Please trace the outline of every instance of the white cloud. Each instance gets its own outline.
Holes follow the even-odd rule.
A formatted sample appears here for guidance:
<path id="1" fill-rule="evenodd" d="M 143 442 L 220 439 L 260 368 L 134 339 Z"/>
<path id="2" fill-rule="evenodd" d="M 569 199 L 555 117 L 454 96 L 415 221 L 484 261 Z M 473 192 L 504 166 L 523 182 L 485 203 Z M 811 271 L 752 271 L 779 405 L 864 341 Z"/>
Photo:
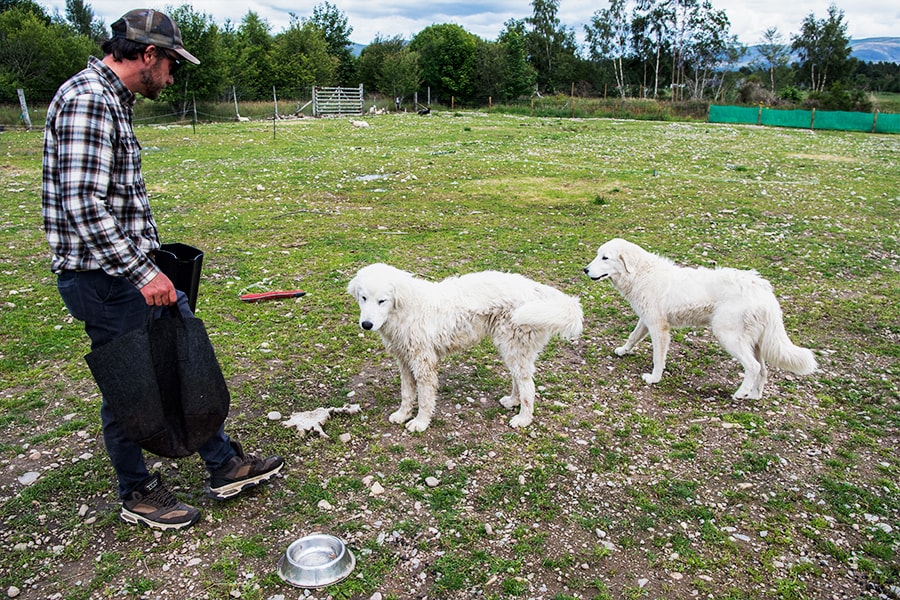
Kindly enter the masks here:
<path id="1" fill-rule="evenodd" d="M 486 40 L 495 40 L 509 19 L 525 19 L 532 14 L 531 2 L 504 0 L 489 3 L 485 2 L 442 0 L 378 0 L 330 0 L 347 18 L 352 29 L 351 40 L 366 45 L 377 35 L 387 38 L 399 36 L 407 40 L 431 24 L 454 23 Z M 776 26 L 788 43 L 792 34 L 799 32 L 803 19 L 812 12 L 819 19 L 825 18 L 832 0 L 809 0 L 805 2 L 786 2 L 782 0 L 713 0 L 714 8 L 726 11 L 731 23 L 731 33 L 737 35 L 742 44 L 753 45 L 759 43 L 765 30 Z M 255 12 L 272 26 L 272 33 L 278 33 L 289 26 L 291 12 L 302 18 L 311 17 L 312 7 L 325 1 L 314 0 L 300 9 L 295 0 L 278 0 L 234 2 L 222 2 L 218 0 L 194 0 L 187 2 L 196 11 L 208 14 L 220 25 L 229 19 L 237 25 L 249 11 Z M 900 37 L 900 11 L 895 0 L 858 0 L 844 6 L 835 2 L 843 12 L 848 34 L 853 40 L 874 37 Z M 579 40 L 583 37 L 583 26 L 596 11 L 608 6 L 608 2 L 588 0 L 560 0 L 558 16 L 562 24 L 574 30 Z M 122 3 L 111 0 L 88 1 L 95 14 L 109 25 L 122 14 Z M 65 0 L 49 0 L 41 3 L 49 10 L 64 13 Z M 176 2 L 149 6 L 160 9 L 182 3 Z"/>

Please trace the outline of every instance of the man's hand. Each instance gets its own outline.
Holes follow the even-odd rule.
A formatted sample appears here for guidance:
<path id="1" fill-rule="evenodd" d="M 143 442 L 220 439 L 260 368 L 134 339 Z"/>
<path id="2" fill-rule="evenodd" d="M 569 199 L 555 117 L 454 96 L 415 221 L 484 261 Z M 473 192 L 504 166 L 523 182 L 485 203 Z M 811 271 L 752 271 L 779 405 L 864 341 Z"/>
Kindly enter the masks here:
<path id="1" fill-rule="evenodd" d="M 149 306 L 166 306 L 175 304 L 177 301 L 177 296 L 175 288 L 171 281 L 167 276 L 160 272 L 157 276 L 152 279 L 149 283 L 140 289 L 140 291 Z"/>

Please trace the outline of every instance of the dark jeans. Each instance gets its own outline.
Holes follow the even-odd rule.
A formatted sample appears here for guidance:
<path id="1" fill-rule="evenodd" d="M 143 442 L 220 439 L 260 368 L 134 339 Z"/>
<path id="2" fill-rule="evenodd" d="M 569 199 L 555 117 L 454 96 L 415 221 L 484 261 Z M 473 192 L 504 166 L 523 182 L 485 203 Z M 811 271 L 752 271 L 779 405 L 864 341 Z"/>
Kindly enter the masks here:
<path id="1" fill-rule="evenodd" d="M 91 347 L 95 348 L 145 324 L 153 307 L 148 306 L 138 289 L 124 278 L 111 276 L 100 270 L 85 271 L 66 271 L 58 276 L 58 290 L 67 308 L 74 318 L 84 322 L 85 330 L 91 340 Z M 130 495 L 131 491 L 149 477 L 141 447 L 126 437 L 104 399 L 100 411 L 105 445 L 118 479 L 118 493 L 123 499 Z M 199 449 L 198 453 L 210 471 L 223 467 L 235 454 L 223 425 L 214 436 Z M 186 316 L 192 316 L 185 293 L 178 291 L 178 308 Z M 156 308 L 158 318 L 168 313 L 168 309 Z"/>

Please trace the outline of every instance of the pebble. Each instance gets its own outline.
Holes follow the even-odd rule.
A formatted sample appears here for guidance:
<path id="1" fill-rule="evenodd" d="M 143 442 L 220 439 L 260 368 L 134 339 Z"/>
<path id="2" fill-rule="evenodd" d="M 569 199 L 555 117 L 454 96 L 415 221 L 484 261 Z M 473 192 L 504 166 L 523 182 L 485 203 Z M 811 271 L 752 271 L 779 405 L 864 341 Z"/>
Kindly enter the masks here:
<path id="1" fill-rule="evenodd" d="M 15 586 L 10 586 L 7 591 L 7 596 L 10 598 L 16 598 L 20 593 L 20 589 Z"/>
<path id="2" fill-rule="evenodd" d="M 375 481 L 372 485 L 371 490 L 372 495 L 379 495 L 383 493 L 384 493 L 385 489 L 384 488 L 379 482 Z"/>
<path id="3" fill-rule="evenodd" d="M 640 578 L 642 579 L 638 579 L 637 583 L 639 588 L 643 589 L 649 582 L 649 580 L 645 578 Z"/>
<path id="4" fill-rule="evenodd" d="M 322 510 L 331 510 L 334 508 L 333 507 L 327 500 L 323 499 L 318 502 L 317 507 Z"/>
<path id="5" fill-rule="evenodd" d="M 30 485 L 34 483 L 39 477 L 40 473 L 32 471 L 31 472 L 27 472 L 22 475 L 18 477 L 18 481 L 23 485 Z"/>
<path id="6" fill-rule="evenodd" d="M 425 482 L 427 486 L 432 488 L 437 487 L 440 483 L 440 482 L 436 477 L 430 476 L 425 479 Z"/>
<path id="7" fill-rule="evenodd" d="M 679 572 L 672 572 L 671 574 L 670 572 L 670 577 L 674 580 L 679 581 L 683 578 L 683 574 Z"/>
<path id="8" fill-rule="evenodd" d="M 272 421 L 277 421 L 281 420 L 282 416 L 282 414 L 278 411 L 272 411 L 267 414 L 267 418 Z"/>
<path id="9" fill-rule="evenodd" d="M 375 592 L 370 598 L 370 600 L 382 600 L 382 594 L 379 592 Z"/>
<path id="10" fill-rule="evenodd" d="M 347 433 L 343 433 L 338 438 L 340 442 L 346 444 L 350 442 L 351 438 L 351 434 Z"/>

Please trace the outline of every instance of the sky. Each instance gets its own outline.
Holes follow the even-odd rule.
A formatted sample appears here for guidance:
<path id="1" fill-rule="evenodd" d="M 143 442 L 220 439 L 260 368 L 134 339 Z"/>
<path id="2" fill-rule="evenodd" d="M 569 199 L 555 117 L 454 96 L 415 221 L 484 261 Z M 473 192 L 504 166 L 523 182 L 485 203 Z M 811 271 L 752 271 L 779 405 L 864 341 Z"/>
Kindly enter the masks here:
<path id="1" fill-rule="evenodd" d="M 524 19 L 532 15 L 531 0 L 398 0 L 328 0 L 347 17 L 351 42 L 366 45 L 376 37 L 409 39 L 432 24 L 456 24 L 485 40 L 495 41 L 509 19 Z M 711 0 L 714 8 L 725 11 L 731 23 L 731 31 L 745 46 L 761 43 L 765 29 L 776 27 L 783 36 L 783 43 L 790 43 L 791 35 L 799 32 L 803 19 L 811 13 L 818 19 L 826 18 L 829 5 L 833 3 L 843 12 L 850 40 L 877 37 L 900 37 L 900 2 L 894 0 L 805 0 Z M 238 26 L 248 11 L 253 11 L 269 23 L 273 35 L 289 27 L 291 12 L 302 18 L 310 18 L 314 6 L 324 4 L 324 0 L 190 0 L 128 5 L 118 0 L 84 0 L 107 26 L 132 8 L 154 8 L 165 11 L 166 7 L 190 4 L 195 11 L 209 15 L 220 26 L 228 19 Z M 608 0 L 559 0 L 557 16 L 563 25 L 573 30 L 579 43 L 583 42 L 584 26 L 598 10 L 609 7 Z M 51 12 L 57 10 L 64 15 L 65 0 L 36 0 Z"/>

